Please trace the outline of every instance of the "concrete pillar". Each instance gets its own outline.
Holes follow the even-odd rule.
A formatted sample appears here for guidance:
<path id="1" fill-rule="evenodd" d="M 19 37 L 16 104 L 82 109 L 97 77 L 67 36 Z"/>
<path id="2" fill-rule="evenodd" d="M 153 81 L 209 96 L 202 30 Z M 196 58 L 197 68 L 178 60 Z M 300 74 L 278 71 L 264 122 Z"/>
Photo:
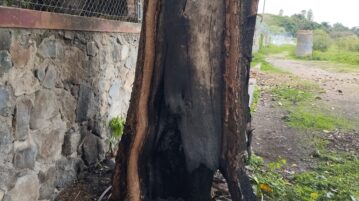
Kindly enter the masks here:
<path id="1" fill-rule="evenodd" d="M 313 31 L 309 30 L 299 30 L 297 33 L 297 41 L 296 56 L 300 57 L 311 56 L 313 52 Z"/>

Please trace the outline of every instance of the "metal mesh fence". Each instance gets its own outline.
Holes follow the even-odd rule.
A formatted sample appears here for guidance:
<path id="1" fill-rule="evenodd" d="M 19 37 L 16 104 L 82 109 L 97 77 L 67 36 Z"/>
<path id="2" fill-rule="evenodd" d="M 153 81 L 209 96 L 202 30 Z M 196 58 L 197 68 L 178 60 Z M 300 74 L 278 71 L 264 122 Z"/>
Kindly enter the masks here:
<path id="1" fill-rule="evenodd" d="M 142 0 L 0 0 L 0 5 L 4 6 L 13 7 L 43 11 L 67 14 L 81 16 L 103 18 L 105 19 L 116 20 L 131 22 L 140 22 L 142 19 Z"/>

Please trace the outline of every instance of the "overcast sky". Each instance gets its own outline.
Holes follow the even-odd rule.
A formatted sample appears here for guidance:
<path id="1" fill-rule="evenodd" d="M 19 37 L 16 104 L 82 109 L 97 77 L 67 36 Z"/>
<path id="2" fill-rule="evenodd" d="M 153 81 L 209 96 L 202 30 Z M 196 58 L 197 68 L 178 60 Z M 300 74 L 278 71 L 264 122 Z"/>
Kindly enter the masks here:
<path id="1" fill-rule="evenodd" d="M 359 26 L 359 0 L 296 0 L 266 0 L 265 13 L 279 14 L 280 9 L 284 9 L 284 15 L 291 15 L 296 13 L 300 13 L 301 10 L 307 10 L 312 9 L 314 14 L 314 21 L 321 22 L 325 21 L 333 24 L 339 22 L 349 27 Z M 264 0 L 260 0 L 259 13 L 263 13 L 263 4 Z"/>

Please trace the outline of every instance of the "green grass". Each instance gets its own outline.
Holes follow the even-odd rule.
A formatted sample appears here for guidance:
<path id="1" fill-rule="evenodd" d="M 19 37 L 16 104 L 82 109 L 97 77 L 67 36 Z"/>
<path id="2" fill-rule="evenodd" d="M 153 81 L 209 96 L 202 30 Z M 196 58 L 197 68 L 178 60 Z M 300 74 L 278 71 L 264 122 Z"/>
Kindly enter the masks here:
<path id="1" fill-rule="evenodd" d="M 252 61 L 251 66 L 254 66 L 258 64 L 261 64 L 261 71 L 267 73 L 272 73 L 281 74 L 286 73 L 286 72 L 274 66 L 265 60 L 266 53 L 261 50 L 260 52 L 255 53 Z"/>
<path id="2" fill-rule="evenodd" d="M 256 86 L 253 93 L 253 99 L 250 107 L 251 109 L 252 114 L 254 112 L 256 112 L 258 103 L 260 99 L 261 95 L 261 91 L 260 87 Z"/>
<path id="3" fill-rule="evenodd" d="M 353 123 L 347 119 L 337 116 L 329 111 L 324 109 L 318 109 L 314 107 L 307 107 L 302 107 L 290 109 L 289 114 L 285 120 L 287 124 L 291 127 L 296 128 L 308 130 L 319 130 L 317 131 L 325 130 L 332 131 L 336 129 L 345 130 L 349 130 L 354 128 Z"/>
<path id="4" fill-rule="evenodd" d="M 318 164 L 310 170 L 299 173 L 291 174 L 287 174 L 286 170 L 289 166 L 283 158 L 279 160 L 268 164 L 264 164 L 263 159 L 257 156 L 253 156 L 249 163 L 249 167 L 254 188 L 257 195 L 260 199 L 264 195 L 265 200 L 276 201 L 344 201 L 359 200 L 359 160 L 357 155 L 349 155 L 345 153 L 332 152 L 324 149 L 320 149 L 321 154 L 318 159 Z"/>
<path id="5" fill-rule="evenodd" d="M 260 52 L 262 52 L 264 54 L 269 55 L 273 54 L 288 53 L 289 55 L 293 55 L 295 51 L 295 46 L 293 45 L 279 45 L 281 46 L 273 45 L 268 45 L 270 46 L 261 49 Z"/>
<path id="6" fill-rule="evenodd" d="M 322 91 L 318 85 L 307 81 L 295 80 L 290 83 L 277 86 L 272 89 L 272 95 L 274 100 L 278 102 L 278 104 L 287 110 L 289 114 L 284 120 L 290 127 L 307 130 L 315 130 L 319 131 L 323 130 L 327 130 L 331 131 L 337 129 L 345 130 L 349 130 L 354 128 L 354 123 L 333 113 L 322 104 L 321 103 L 317 103 L 316 98 Z"/>
<path id="7" fill-rule="evenodd" d="M 311 59 L 313 60 L 328 61 L 345 64 L 358 65 L 357 68 L 359 68 L 359 52 L 338 51 L 337 51 L 331 50 L 326 52 L 314 51 L 313 55 Z"/>

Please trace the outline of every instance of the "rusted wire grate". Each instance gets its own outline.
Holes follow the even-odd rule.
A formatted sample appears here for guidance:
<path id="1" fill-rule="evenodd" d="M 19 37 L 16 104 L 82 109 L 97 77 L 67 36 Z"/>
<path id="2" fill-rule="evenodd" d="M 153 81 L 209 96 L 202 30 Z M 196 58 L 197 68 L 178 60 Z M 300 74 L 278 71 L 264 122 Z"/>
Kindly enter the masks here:
<path id="1" fill-rule="evenodd" d="M 131 22 L 140 22 L 142 19 L 142 0 L 0 0 L 0 5 L 4 6 L 13 7 L 43 11 L 81 16 L 103 18 L 105 19 L 116 20 Z"/>

